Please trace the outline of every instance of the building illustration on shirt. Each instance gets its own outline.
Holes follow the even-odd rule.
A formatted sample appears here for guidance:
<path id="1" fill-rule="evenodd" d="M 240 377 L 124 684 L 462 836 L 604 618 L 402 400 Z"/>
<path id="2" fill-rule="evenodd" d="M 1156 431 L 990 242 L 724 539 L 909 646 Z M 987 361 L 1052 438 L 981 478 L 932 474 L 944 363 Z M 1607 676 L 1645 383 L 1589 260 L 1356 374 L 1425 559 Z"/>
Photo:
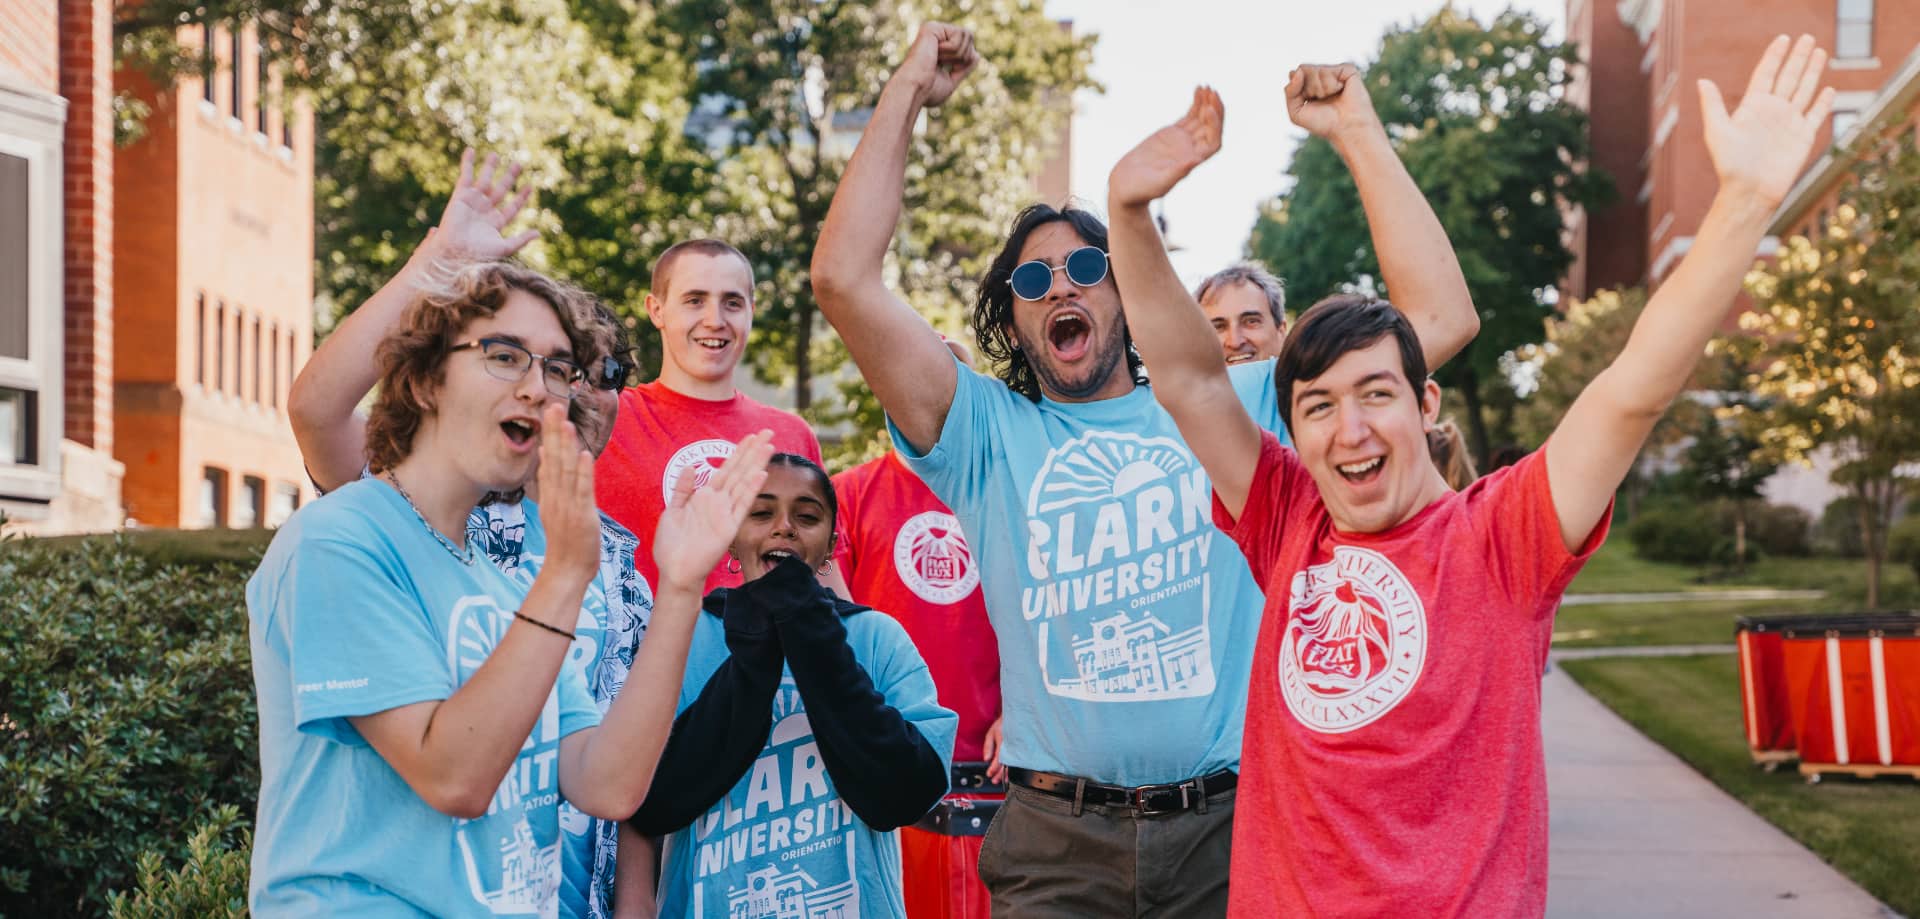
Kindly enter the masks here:
<path id="1" fill-rule="evenodd" d="M 750 872 L 743 887 L 730 890 L 728 896 L 728 919 L 859 919 L 858 886 L 851 880 L 824 888 L 802 869 L 783 872 L 773 866 Z"/>
<path id="2" fill-rule="evenodd" d="M 1062 689 L 1090 694 L 1108 694 L 1129 692 L 1183 694 L 1204 674 L 1210 674 L 1209 643 L 1203 627 L 1195 626 L 1176 634 L 1151 613 L 1132 621 L 1125 612 L 1093 623 L 1091 636 L 1076 637 L 1073 646 L 1079 677 L 1058 683 Z"/>
<path id="3" fill-rule="evenodd" d="M 1026 584 L 1022 598 L 1022 615 L 1035 625 L 1042 673 L 1049 694 L 1097 702 L 1181 698 L 1209 695 L 1215 687 L 1208 552 L 1217 533 L 1211 524 L 1211 489 L 1204 472 L 1185 447 L 1171 438 L 1096 430 L 1051 450 L 1030 487 L 1027 510 Z"/>
<path id="4" fill-rule="evenodd" d="M 912 517 L 900 529 L 895 538 L 893 560 L 897 574 L 915 595 L 930 603 L 953 604 L 965 599 L 979 584 L 979 572 L 972 552 L 956 518 L 952 514 L 936 511 L 927 511 Z"/>
<path id="5" fill-rule="evenodd" d="M 662 915 L 680 913 L 699 919 L 724 915 L 730 919 L 860 919 L 862 828 L 850 807 L 833 791 L 800 694 L 789 673 L 776 694 L 768 743 L 746 776 L 685 833 L 689 851 L 687 857 L 691 876 L 690 903 L 679 907 L 670 891 L 663 896 Z"/>
<path id="6" fill-rule="evenodd" d="M 556 903 L 561 877 L 558 811 L 549 808 L 558 800 L 557 762 L 559 739 L 559 708 L 557 688 L 549 691 L 538 722 L 496 792 L 485 816 L 454 821 L 469 893 L 495 915 L 535 915 L 549 912 Z M 449 625 L 448 660 L 456 685 L 463 685 L 480 668 L 510 626 L 513 618 L 491 596 L 473 595 L 456 602 Z M 537 813 L 553 816 L 546 843 L 537 838 L 529 817 Z"/>
<path id="7" fill-rule="evenodd" d="M 523 814 L 512 826 L 511 834 L 500 838 L 494 855 L 498 858 L 498 871 L 492 887 L 486 886 L 481 865 L 476 860 L 469 834 L 463 829 L 458 838 L 470 892 L 476 901 L 482 903 L 495 915 L 517 915 L 536 914 L 557 895 L 560 853 L 558 845 L 539 846 L 534 839 L 530 825 Z M 469 825 L 486 821 L 465 821 Z"/>

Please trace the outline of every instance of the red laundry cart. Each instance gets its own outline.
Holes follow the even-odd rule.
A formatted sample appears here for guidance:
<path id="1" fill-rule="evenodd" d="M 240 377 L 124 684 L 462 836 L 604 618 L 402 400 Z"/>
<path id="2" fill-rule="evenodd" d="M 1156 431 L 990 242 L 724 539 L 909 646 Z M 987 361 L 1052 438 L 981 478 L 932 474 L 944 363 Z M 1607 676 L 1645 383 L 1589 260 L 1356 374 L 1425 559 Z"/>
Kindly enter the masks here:
<path id="1" fill-rule="evenodd" d="M 1745 730 L 1751 755 L 1755 762 L 1771 766 L 1795 758 L 1796 752 L 1785 673 L 1783 626 L 1804 621 L 1805 617 L 1769 618 L 1742 617 L 1736 621 L 1735 629 Z"/>
<path id="2" fill-rule="evenodd" d="M 1800 619 L 1781 628 L 1783 668 L 1793 736 L 1798 748 L 1802 773 L 1814 778 L 1832 771 L 1859 775 L 1904 774 L 1920 777 L 1920 616 L 1910 612 Z"/>
<path id="3" fill-rule="evenodd" d="M 917 824 L 900 830 L 906 908 L 909 919 L 989 919 L 990 897 L 978 876 L 978 858 L 985 834 L 1004 800 L 1005 787 L 986 783 L 983 763 L 955 763 L 953 792 Z"/>

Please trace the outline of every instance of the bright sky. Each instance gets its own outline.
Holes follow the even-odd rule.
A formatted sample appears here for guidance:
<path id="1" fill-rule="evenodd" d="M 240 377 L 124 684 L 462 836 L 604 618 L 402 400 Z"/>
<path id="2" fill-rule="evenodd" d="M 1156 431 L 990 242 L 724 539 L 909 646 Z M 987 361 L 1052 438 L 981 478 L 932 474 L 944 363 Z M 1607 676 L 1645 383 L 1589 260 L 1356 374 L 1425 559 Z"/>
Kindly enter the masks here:
<path id="1" fill-rule="evenodd" d="M 1240 258 L 1260 204 L 1280 192 L 1292 150 L 1307 134 L 1287 120 L 1283 94 L 1286 72 L 1301 63 L 1361 62 L 1371 57 L 1387 27 L 1425 18 L 1442 5 L 1441 0 L 1346 0 L 1342 2 L 1252 2 L 1233 0 L 1047 0 L 1049 15 L 1074 20 L 1076 33 L 1099 33 L 1092 75 L 1107 88 L 1105 94 L 1083 93 L 1076 101 L 1073 143 L 1073 191 L 1104 214 L 1106 176 L 1117 159 L 1139 140 L 1183 114 L 1195 85 L 1206 82 L 1220 92 L 1228 109 L 1222 152 L 1195 172 L 1163 202 L 1177 269 L 1189 285 Z M 1454 7 L 1480 16 L 1483 22 L 1508 6 L 1530 11 L 1554 24 L 1556 35 L 1563 34 L 1566 0 L 1456 0 Z"/>

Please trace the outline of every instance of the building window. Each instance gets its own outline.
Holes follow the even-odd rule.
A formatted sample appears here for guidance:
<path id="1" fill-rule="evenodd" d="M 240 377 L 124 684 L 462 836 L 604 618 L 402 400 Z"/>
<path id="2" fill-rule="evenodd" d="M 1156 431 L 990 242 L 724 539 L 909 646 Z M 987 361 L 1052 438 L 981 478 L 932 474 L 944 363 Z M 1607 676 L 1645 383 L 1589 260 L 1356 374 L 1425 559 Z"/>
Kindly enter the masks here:
<path id="1" fill-rule="evenodd" d="M 37 418 L 38 394 L 28 390 L 0 386 L 0 464 L 33 466 L 39 464 Z"/>
<path id="2" fill-rule="evenodd" d="M 236 122 L 240 122 L 242 115 L 242 34 L 236 27 L 229 32 L 229 81 L 231 94 L 229 108 L 230 117 Z"/>
<path id="3" fill-rule="evenodd" d="M 1858 111 L 1834 111 L 1831 116 L 1831 143 L 1836 145 L 1840 143 L 1847 133 L 1859 122 L 1861 115 Z"/>
<path id="4" fill-rule="evenodd" d="M 206 356 L 207 314 L 205 293 L 196 293 L 196 307 L 194 328 L 195 350 L 194 365 L 195 369 L 194 382 L 202 387 L 206 386 Z"/>
<path id="5" fill-rule="evenodd" d="M 279 483 L 274 486 L 265 526 L 277 527 L 284 523 L 300 506 L 301 493 L 299 486 L 289 483 Z"/>
<path id="6" fill-rule="evenodd" d="M 1835 57 L 1841 60 L 1864 59 L 1873 57 L 1873 32 L 1874 0 L 1837 0 L 1837 28 L 1835 46 Z"/>
<path id="7" fill-rule="evenodd" d="M 223 301 L 216 305 L 214 325 L 214 378 L 213 387 L 216 392 L 224 392 L 226 384 L 225 370 L 226 364 L 225 334 L 226 330 L 226 311 Z"/>
<path id="8" fill-rule="evenodd" d="M 63 126 L 62 105 L 57 98 L 33 91 L 0 91 L 0 161 L 0 499 L 9 515 L 31 520 L 44 515 L 46 506 L 61 490 L 59 447 L 63 421 L 63 387 L 59 369 L 63 336 L 61 161 Z"/>
<path id="9" fill-rule="evenodd" d="M 243 480 L 240 500 L 235 509 L 232 524 L 235 528 L 250 529 L 263 525 L 266 513 L 266 485 L 264 479 L 253 476 L 245 476 Z"/>
<path id="10" fill-rule="evenodd" d="M 256 40 L 254 47 L 255 54 L 257 135 L 264 141 L 268 138 L 268 90 L 271 83 L 268 69 L 268 58 L 264 44 Z"/>
<path id="11" fill-rule="evenodd" d="M 295 338 L 293 333 L 289 332 L 286 341 L 286 359 L 284 367 L 284 385 L 290 398 L 291 388 L 295 371 Z"/>
<path id="12" fill-rule="evenodd" d="M 30 232 L 33 216 L 28 197 L 32 189 L 29 160 L 23 157 L 0 154 L 0 358 L 26 361 L 31 358 L 30 331 L 31 288 L 29 284 Z"/>
<path id="13" fill-rule="evenodd" d="M 227 511 L 227 472 L 214 467 L 204 467 L 200 493 L 199 520 L 201 527 L 224 527 L 228 518 Z"/>
<path id="14" fill-rule="evenodd" d="M 280 373 L 280 333 L 276 324 L 270 327 L 268 338 L 269 362 L 268 382 L 270 406 L 278 410 L 280 403 L 280 391 L 279 387 Z"/>
<path id="15" fill-rule="evenodd" d="M 209 22 L 201 25 L 202 46 L 201 51 L 201 75 L 203 86 L 203 101 L 210 105 L 215 104 L 214 78 L 216 74 L 215 37 L 214 28 Z"/>
<path id="16" fill-rule="evenodd" d="M 252 334 L 250 355 L 251 359 L 251 399 L 256 404 L 260 404 L 264 401 L 262 397 L 262 375 L 261 320 L 255 316 L 252 325 Z"/>

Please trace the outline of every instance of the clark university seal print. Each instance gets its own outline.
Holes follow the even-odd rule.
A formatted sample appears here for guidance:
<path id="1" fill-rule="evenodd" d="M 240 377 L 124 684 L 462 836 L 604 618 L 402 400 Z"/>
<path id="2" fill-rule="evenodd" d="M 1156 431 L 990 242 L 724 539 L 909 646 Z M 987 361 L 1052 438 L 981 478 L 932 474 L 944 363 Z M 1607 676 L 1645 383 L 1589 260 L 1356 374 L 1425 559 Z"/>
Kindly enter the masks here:
<path id="1" fill-rule="evenodd" d="M 1281 695 L 1296 720 L 1321 733 L 1342 733 L 1359 728 L 1384 716 L 1408 696 L 1423 671 L 1427 646 L 1427 622 L 1422 601 L 1406 576 L 1383 555 L 1365 548 L 1338 546 L 1332 560 L 1296 574 L 1290 585 L 1290 611 L 1279 653 L 1278 672 Z"/>

